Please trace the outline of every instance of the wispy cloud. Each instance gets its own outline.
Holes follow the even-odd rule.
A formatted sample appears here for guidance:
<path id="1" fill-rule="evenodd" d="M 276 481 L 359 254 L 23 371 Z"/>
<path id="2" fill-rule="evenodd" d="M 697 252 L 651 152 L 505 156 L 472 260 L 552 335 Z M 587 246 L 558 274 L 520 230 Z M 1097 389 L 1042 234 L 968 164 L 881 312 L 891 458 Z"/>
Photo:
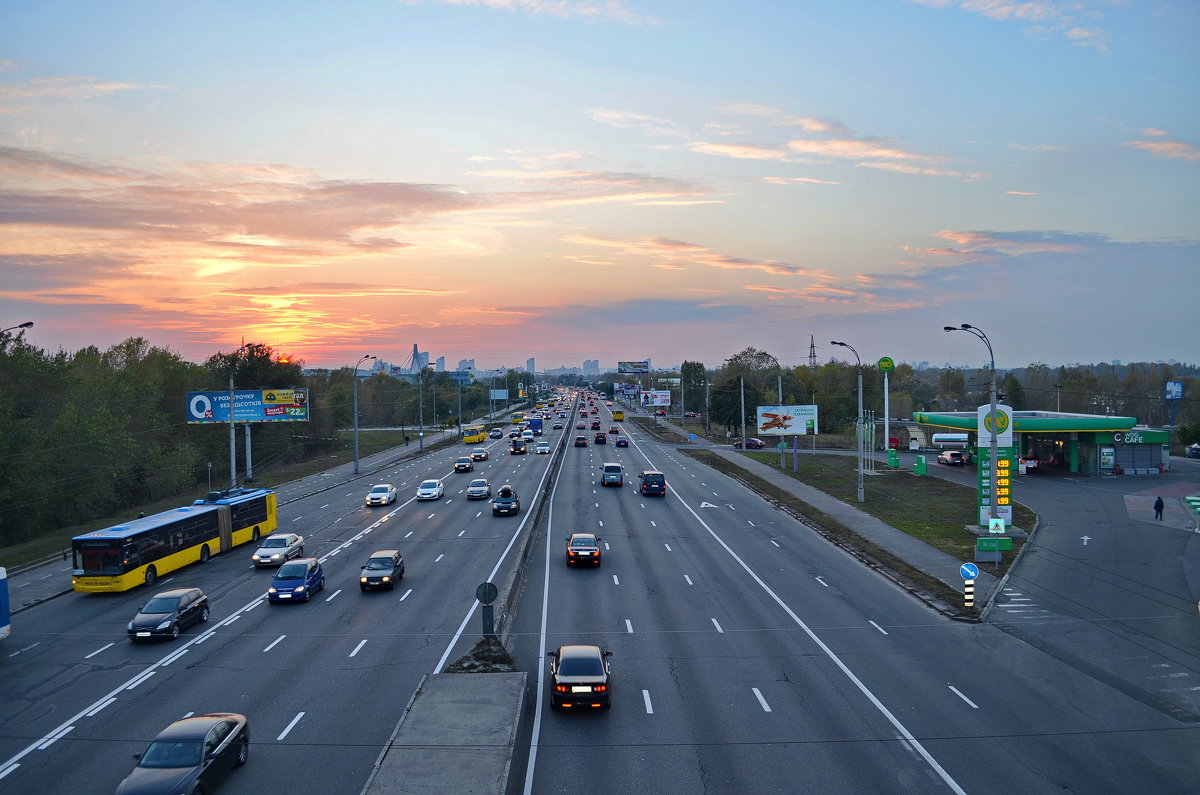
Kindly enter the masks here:
<path id="1" fill-rule="evenodd" d="M 616 128 L 637 130 L 652 136 L 685 137 L 686 133 L 673 122 L 669 120 L 629 111 L 599 108 L 593 108 L 586 111 L 589 117 L 596 121 Z"/>
<path id="2" fill-rule="evenodd" d="M 0 82 L 0 113 L 11 114 L 18 112 L 17 103 L 44 100 L 54 100 L 78 102 L 95 99 L 123 91 L 139 91 L 165 88 L 158 85 L 142 85 L 125 82 L 106 80 L 91 76 L 68 75 L 58 76 L 36 77 L 24 82 Z M 11 61 L 5 61 L 6 68 L 0 68 L 0 74 L 14 68 Z"/>
<path id="3" fill-rule="evenodd" d="M 1107 3 L 1087 2 L 1083 0 L 907 0 L 911 3 L 933 8 L 955 8 L 999 22 L 1007 22 L 1022 25 L 1026 33 L 1040 37 L 1060 36 L 1073 46 L 1090 47 L 1102 52 L 1107 51 L 1109 32 L 1090 23 L 1105 17 L 1102 9 Z"/>
<path id="4" fill-rule="evenodd" d="M 1191 161 L 1200 160 L 1200 151 L 1192 144 L 1180 141 L 1158 140 L 1136 140 L 1124 142 L 1124 146 L 1142 150 L 1157 158 L 1167 158 Z M 1166 135 L 1160 131 L 1155 131 L 1162 135 Z"/>
<path id="5" fill-rule="evenodd" d="M 644 16 L 630 9 L 627 4 L 621 0 L 438 0 L 441 4 L 457 6 L 474 6 L 536 16 L 547 16 L 563 19 L 582 19 L 588 21 L 605 21 L 629 24 L 652 24 L 658 21 L 653 18 Z"/>
<path id="6" fill-rule="evenodd" d="M 582 245 L 618 249 L 622 252 L 622 256 L 645 261 L 649 266 L 670 269 L 680 269 L 690 266 L 700 266 L 719 269 L 736 270 L 756 270 L 775 275 L 795 276 L 810 273 L 807 269 L 781 262 L 732 256 L 713 251 L 702 245 L 664 237 L 653 237 L 630 240 L 612 239 L 577 234 L 566 237 L 566 241 Z"/>

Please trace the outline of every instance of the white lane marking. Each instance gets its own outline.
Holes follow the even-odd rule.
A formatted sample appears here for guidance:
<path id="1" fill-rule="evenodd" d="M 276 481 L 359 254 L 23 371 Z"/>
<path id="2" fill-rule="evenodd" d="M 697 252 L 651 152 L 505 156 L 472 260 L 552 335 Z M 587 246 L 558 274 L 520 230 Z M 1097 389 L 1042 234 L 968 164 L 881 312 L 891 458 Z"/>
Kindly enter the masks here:
<path id="1" fill-rule="evenodd" d="M 434 562 L 440 562 L 440 560 L 444 557 L 444 553 L 438 555 Z"/>
<path id="2" fill-rule="evenodd" d="M 407 538 L 411 536 L 416 531 L 410 531 L 403 537 L 406 538 Z"/>
<path id="3" fill-rule="evenodd" d="M 167 656 L 159 664 L 165 667 L 180 658 L 190 650 L 187 646 Z"/>
<path id="4" fill-rule="evenodd" d="M 599 526 L 602 527 L 604 526 L 604 524 L 602 520 L 600 521 L 599 522 Z"/>
<path id="5" fill-rule="evenodd" d="M 650 697 L 648 690 L 643 689 L 642 692 L 645 708 L 647 714 L 653 714 L 653 710 Z"/>
<path id="6" fill-rule="evenodd" d="M 205 632 L 198 637 L 194 641 L 195 645 L 199 645 L 212 638 L 215 634 L 215 629 L 210 629 Z"/>
<path id="7" fill-rule="evenodd" d="M 263 653 L 268 652 L 284 639 L 286 638 L 286 635 L 281 635 L 266 647 L 263 649 Z"/>
<path id="8" fill-rule="evenodd" d="M 773 712 L 758 688 L 752 688 L 752 691 L 759 702 L 762 708 L 766 712 Z"/>
<path id="9" fill-rule="evenodd" d="M 325 599 L 326 604 L 331 601 L 342 592 L 342 589 L 337 589 Z"/>
<path id="10" fill-rule="evenodd" d="M 2 769 L 0 769 L 0 779 L 2 779 L 8 775 L 13 772 L 20 766 L 19 763 L 12 763 L 7 765 Z"/>
<path id="11" fill-rule="evenodd" d="M 37 750 L 45 750 L 51 746 L 55 742 L 63 737 L 75 728 L 73 725 L 66 727 L 50 737 L 37 747 Z"/>
<path id="12" fill-rule="evenodd" d="M 606 551 L 610 551 L 610 547 L 608 543 L 609 542 L 604 542 Z"/>
<path id="13" fill-rule="evenodd" d="M 656 523 L 655 521 L 651 521 L 650 523 L 652 527 L 657 527 Z"/>
<path id="14" fill-rule="evenodd" d="M 84 659 L 90 659 L 95 656 L 106 650 L 116 644 L 111 642 L 101 647 L 95 651 L 85 656 Z"/>
<path id="15" fill-rule="evenodd" d="M 711 618 L 712 623 L 716 628 L 719 633 L 723 634 L 724 632 L 721 626 L 715 618 Z"/>
<path id="16" fill-rule="evenodd" d="M 728 507 L 732 510 L 736 510 L 735 506 L 731 504 L 727 504 L 727 508 Z"/>
<path id="17" fill-rule="evenodd" d="M 829 585 L 823 581 L 823 579 L 819 576 L 815 577 L 815 579 L 821 584 L 825 587 L 829 587 Z"/>
<path id="18" fill-rule="evenodd" d="M 399 601 L 403 601 L 412 593 L 412 589 L 408 589 L 401 597 Z"/>
<path id="19" fill-rule="evenodd" d="M 980 708 L 955 687 L 951 685 L 948 685 L 949 689 L 953 691 L 957 695 L 965 702 L 973 708 L 978 709 Z"/>
<path id="20" fill-rule="evenodd" d="M 467 531 L 463 530 L 458 534 L 458 537 L 462 537 L 465 533 Z"/>
<path id="21" fill-rule="evenodd" d="M 672 551 L 672 550 L 669 544 L 664 543 L 664 546 L 668 552 Z"/>
<path id="22" fill-rule="evenodd" d="M 771 543 L 776 546 L 776 547 L 781 548 L 780 544 L 777 543 L 774 539 L 770 539 L 770 543 Z"/>
<path id="23" fill-rule="evenodd" d="M 618 576 L 614 574 L 612 577 L 614 584 L 619 586 L 619 583 Z"/>
<path id="24" fill-rule="evenodd" d="M 319 509 L 324 509 L 329 507 L 329 504 L 321 505 Z"/>
<path id="25" fill-rule="evenodd" d="M 480 518 L 478 517 L 482 516 L 482 511 L 478 511 L 475 517 L 476 518 Z"/>
<path id="26" fill-rule="evenodd" d="M 358 643 L 354 649 L 348 656 L 352 658 L 355 657 L 362 648 L 368 641 L 367 639 L 363 639 Z"/>
<path id="27" fill-rule="evenodd" d="M 276 739 L 280 741 L 284 739 L 301 719 L 306 714 L 303 711 L 298 713 Z"/>
<path id="28" fill-rule="evenodd" d="M 756 525 L 751 521 L 747 521 L 747 524 L 752 527 L 756 527 Z"/>
<path id="29" fill-rule="evenodd" d="M 688 575 L 685 574 L 684 577 L 685 580 L 689 586 L 694 585 L 693 581 L 691 579 Z"/>
<path id="30" fill-rule="evenodd" d="M 86 713 L 86 717 L 93 717 L 105 708 L 113 703 L 115 703 L 117 699 L 115 697 L 111 697 L 102 702 Z"/>
<path id="31" fill-rule="evenodd" d="M 594 502 L 594 507 L 599 508 L 599 504 L 597 501 L 595 504 Z"/>
<path id="32" fill-rule="evenodd" d="M 428 517 L 427 515 L 427 520 L 430 519 L 431 519 L 437 514 L 435 513 L 431 513 Z"/>
<path id="33" fill-rule="evenodd" d="M 123 689 L 130 691 L 134 689 L 139 685 L 151 678 L 157 672 L 154 670 L 149 670 L 135 677 Z"/>
<path id="34" fill-rule="evenodd" d="M 889 633 L 885 630 L 882 627 L 872 620 L 868 622 L 883 634 L 888 635 Z"/>
<path id="35" fill-rule="evenodd" d="M 633 633 L 633 630 L 631 622 L 629 619 L 626 619 L 625 622 L 628 634 L 629 633 Z"/>

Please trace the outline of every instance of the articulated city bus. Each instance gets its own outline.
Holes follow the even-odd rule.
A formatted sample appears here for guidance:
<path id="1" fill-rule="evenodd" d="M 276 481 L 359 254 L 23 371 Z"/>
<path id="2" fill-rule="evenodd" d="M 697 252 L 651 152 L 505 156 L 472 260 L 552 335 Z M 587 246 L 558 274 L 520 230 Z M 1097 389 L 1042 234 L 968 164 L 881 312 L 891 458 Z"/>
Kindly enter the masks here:
<path id="1" fill-rule="evenodd" d="M 10 633 L 11 629 L 10 616 L 10 606 L 7 573 L 5 568 L 0 567 L 0 639 L 7 637 Z"/>
<path id="2" fill-rule="evenodd" d="M 72 583 L 76 592 L 103 592 L 124 591 L 142 584 L 152 585 L 160 576 L 195 562 L 205 563 L 209 557 L 270 534 L 278 525 L 276 493 L 272 490 L 239 488 L 226 492 L 213 492 L 189 506 L 174 509 L 75 537 L 72 541 L 73 564 Z"/>
<path id="3" fill-rule="evenodd" d="M 475 444 L 483 442 L 487 436 L 487 430 L 485 426 L 481 425 L 471 425 L 463 427 L 463 435 L 462 439 L 465 444 Z"/>

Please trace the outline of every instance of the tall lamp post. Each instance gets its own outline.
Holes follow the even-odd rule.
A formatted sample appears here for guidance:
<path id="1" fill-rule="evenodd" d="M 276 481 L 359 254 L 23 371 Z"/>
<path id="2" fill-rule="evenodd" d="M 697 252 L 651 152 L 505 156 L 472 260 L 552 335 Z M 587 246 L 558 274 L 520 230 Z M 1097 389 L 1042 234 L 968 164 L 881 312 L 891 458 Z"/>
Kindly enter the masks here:
<path id="1" fill-rule="evenodd" d="M 359 474 L 359 420 L 358 397 L 358 369 L 364 361 L 378 358 L 373 355 L 364 355 L 356 364 L 354 368 L 353 395 L 354 435 L 354 461 L 353 474 Z"/>
<path id="2" fill-rule="evenodd" d="M 831 341 L 831 345 L 840 346 L 849 349 L 855 355 L 857 363 L 857 384 L 858 414 L 856 422 L 857 452 L 858 463 L 857 492 L 857 498 L 860 503 L 865 501 L 864 486 L 864 441 L 863 416 L 863 380 L 861 359 L 854 348 L 845 342 Z"/>
<path id="3" fill-rule="evenodd" d="M 266 346 L 255 343 L 246 343 L 237 348 L 231 355 L 231 359 L 229 379 L 229 437 L 230 459 L 230 477 L 231 489 L 235 489 L 237 485 L 235 418 L 235 392 L 234 377 L 242 351 L 252 352 Z"/>
<path id="4" fill-rule="evenodd" d="M 10 331 L 20 329 L 26 329 L 32 327 L 35 323 L 32 321 L 27 321 L 16 326 L 0 329 L 0 333 L 4 333 Z"/>
<path id="5" fill-rule="evenodd" d="M 993 349 L 987 336 L 983 331 L 967 323 L 963 323 L 958 326 L 944 326 L 944 331 L 951 332 L 960 330 L 969 332 L 983 341 L 989 351 L 991 373 L 990 396 L 990 412 L 988 416 L 988 422 L 990 426 L 990 467 L 989 481 L 992 485 L 989 501 L 989 518 L 994 519 L 998 517 L 998 510 L 995 483 L 995 474 L 998 452 L 996 412 L 997 408 L 997 386 L 996 373 Z"/>

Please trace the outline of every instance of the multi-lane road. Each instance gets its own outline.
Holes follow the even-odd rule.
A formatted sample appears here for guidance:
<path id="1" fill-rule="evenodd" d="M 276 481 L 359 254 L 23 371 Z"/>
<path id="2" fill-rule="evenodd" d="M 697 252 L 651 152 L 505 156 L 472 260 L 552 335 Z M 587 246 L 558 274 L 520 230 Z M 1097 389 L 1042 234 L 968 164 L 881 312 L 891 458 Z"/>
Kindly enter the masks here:
<path id="1" fill-rule="evenodd" d="M 533 532 L 534 552 L 523 568 L 524 591 L 506 637 L 520 668 L 531 674 L 527 730 L 515 759 L 529 792 L 791 792 L 813 790 L 900 792 L 1189 791 L 1200 774 L 1199 731 L 993 627 L 946 620 L 724 477 L 635 432 L 632 447 L 571 447 L 576 411 L 563 431 L 546 430 L 554 455 L 508 456 L 506 440 L 488 442 L 492 458 L 473 473 L 451 474 L 454 449 L 403 462 L 354 484 L 295 499 L 281 509 L 281 527 L 306 535 L 306 551 L 323 559 L 329 587 L 310 603 L 270 607 L 262 600 L 271 572 L 253 570 L 247 548 L 177 573 L 162 585 L 199 585 L 213 600 L 213 620 L 172 644 L 130 645 L 124 636 L 125 624 L 148 594 L 69 595 L 20 613 L 21 654 L 4 658 L 0 720 L 0 787 L 15 792 L 105 792 L 116 786 L 148 739 L 164 725 L 189 713 L 231 709 L 251 717 L 251 762 L 227 779 L 223 792 L 359 792 L 419 680 L 469 649 L 479 635 L 474 588 L 518 564 L 518 533 Z M 569 642 L 595 643 L 613 651 L 613 707 L 596 713 L 552 712 L 545 695 L 545 651 Z M 358 592 L 359 567 L 373 548 L 401 548 L 407 575 L 395 592 Z M 473 476 L 514 485 L 526 500 L 520 516 L 492 517 L 487 503 L 466 500 L 462 492 Z M 565 538 L 571 531 L 594 531 L 604 538 L 604 564 L 598 569 L 566 569 Z M 372 481 L 395 482 L 402 499 L 388 508 L 366 509 L 362 498 Z M 669 486 L 666 498 L 640 497 L 635 476 L 643 469 L 662 469 Z M 411 500 L 419 480 L 444 477 L 447 495 L 436 503 Z M 602 488 L 598 475 L 605 460 L 624 464 L 625 487 Z M 532 528 L 531 497 L 547 494 L 541 525 Z"/>

